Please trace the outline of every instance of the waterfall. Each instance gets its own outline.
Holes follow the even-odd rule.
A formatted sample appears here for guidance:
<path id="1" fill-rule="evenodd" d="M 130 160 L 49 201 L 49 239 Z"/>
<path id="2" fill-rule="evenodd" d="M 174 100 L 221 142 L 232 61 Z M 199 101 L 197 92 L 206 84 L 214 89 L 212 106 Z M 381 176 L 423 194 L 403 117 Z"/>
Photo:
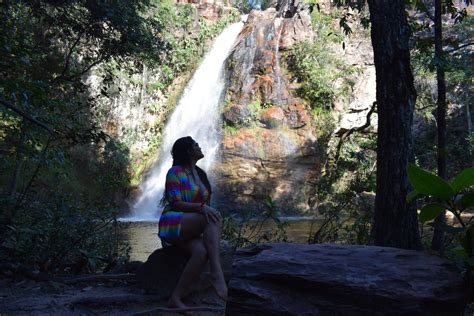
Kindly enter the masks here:
<path id="1" fill-rule="evenodd" d="M 211 169 L 217 157 L 219 142 L 218 124 L 220 115 L 219 108 L 221 97 L 225 87 L 224 76 L 224 63 L 232 48 L 235 41 L 243 26 L 243 22 L 239 22 L 228 27 L 216 38 L 210 51 L 206 56 L 188 84 L 165 128 L 158 161 L 156 161 L 149 175 L 140 186 L 141 194 L 132 209 L 132 216 L 126 220 L 157 220 L 161 211 L 158 204 L 163 194 L 166 174 L 172 164 L 171 149 L 176 139 L 185 136 L 190 136 L 199 143 L 205 157 L 197 164 L 208 173 Z"/>

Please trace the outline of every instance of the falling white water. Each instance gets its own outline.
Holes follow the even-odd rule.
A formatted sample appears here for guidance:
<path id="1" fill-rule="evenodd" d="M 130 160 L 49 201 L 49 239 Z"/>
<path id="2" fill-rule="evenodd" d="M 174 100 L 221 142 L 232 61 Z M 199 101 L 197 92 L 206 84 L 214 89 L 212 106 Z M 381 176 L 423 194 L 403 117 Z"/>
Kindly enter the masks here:
<path id="1" fill-rule="evenodd" d="M 228 27 L 216 38 L 210 52 L 206 56 L 188 84 L 164 131 L 162 146 L 160 150 L 160 158 L 155 164 L 150 174 L 140 186 L 141 195 L 133 207 L 131 217 L 126 219 L 132 221 L 157 220 L 162 210 L 158 205 L 163 194 L 166 174 L 172 164 L 171 149 L 174 142 L 179 138 L 185 136 L 190 136 L 199 143 L 205 156 L 198 164 L 202 168 L 208 172 L 216 159 L 219 143 L 218 133 L 219 111 L 219 105 L 225 85 L 224 78 L 224 63 L 233 46 L 236 39 L 243 26 L 243 22 L 239 22 Z"/>

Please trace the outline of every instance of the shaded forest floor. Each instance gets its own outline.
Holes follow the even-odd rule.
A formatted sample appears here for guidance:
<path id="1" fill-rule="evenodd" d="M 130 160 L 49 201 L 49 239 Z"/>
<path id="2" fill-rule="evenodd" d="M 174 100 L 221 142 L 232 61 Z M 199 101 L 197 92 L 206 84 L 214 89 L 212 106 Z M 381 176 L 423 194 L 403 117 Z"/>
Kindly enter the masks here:
<path id="1" fill-rule="evenodd" d="M 166 301 L 161 300 L 155 295 L 146 294 L 144 290 L 140 289 L 135 285 L 133 280 L 103 280 L 91 282 L 73 282 L 76 284 L 66 284 L 77 278 L 65 279 L 61 282 L 55 281 L 34 281 L 25 279 L 21 280 L 12 278 L 1 278 L 0 283 L 0 315 L 101 315 L 183 315 L 175 311 L 166 310 Z M 193 315 L 216 315 L 223 314 L 221 309 L 210 306 L 195 308 Z"/>

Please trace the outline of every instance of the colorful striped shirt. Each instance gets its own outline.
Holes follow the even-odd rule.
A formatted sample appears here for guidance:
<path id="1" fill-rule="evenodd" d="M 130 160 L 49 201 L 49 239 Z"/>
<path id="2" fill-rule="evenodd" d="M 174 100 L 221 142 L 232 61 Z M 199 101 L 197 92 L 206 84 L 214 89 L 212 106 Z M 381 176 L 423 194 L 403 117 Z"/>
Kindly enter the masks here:
<path id="1" fill-rule="evenodd" d="M 164 245 L 167 241 L 167 238 L 175 238 L 180 237 L 183 212 L 175 208 L 173 204 L 180 201 L 195 203 L 207 203 L 209 199 L 209 191 L 206 189 L 202 189 L 198 184 L 193 181 L 190 181 L 190 175 L 184 167 L 180 166 L 173 166 L 167 173 L 165 188 L 166 199 L 168 202 L 164 209 L 159 221 L 159 235 Z"/>
<path id="2" fill-rule="evenodd" d="M 191 176 L 184 167 L 178 165 L 171 168 L 169 170 L 166 177 L 166 182 L 165 186 L 166 198 L 168 202 L 163 211 L 163 212 L 172 211 L 180 211 L 173 208 L 173 203 L 181 201 L 195 203 L 206 203 L 209 197 L 209 192 L 207 189 L 203 190 L 197 183 L 189 181 Z"/>

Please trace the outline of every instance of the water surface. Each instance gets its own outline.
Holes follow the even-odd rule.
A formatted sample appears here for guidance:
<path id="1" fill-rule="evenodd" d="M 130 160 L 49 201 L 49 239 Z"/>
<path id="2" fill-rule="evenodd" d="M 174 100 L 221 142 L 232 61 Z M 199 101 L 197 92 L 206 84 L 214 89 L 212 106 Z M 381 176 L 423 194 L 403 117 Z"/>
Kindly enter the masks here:
<path id="1" fill-rule="evenodd" d="M 161 248 L 161 242 L 157 235 L 157 221 L 141 221 L 139 222 L 126 222 L 121 224 L 122 238 L 121 243 L 123 244 L 127 243 L 131 246 L 130 256 L 130 260 L 146 261 L 149 255 L 155 250 Z M 319 221 L 308 218 L 282 218 L 281 221 L 288 223 L 285 229 L 289 242 L 307 243 L 310 233 L 315 230 Z M 275 232 L 275 223 L 272 221 L 267 221 L 263 223 L 260 233 L 260 235 L 265 234 L 270 235 Z"/>

